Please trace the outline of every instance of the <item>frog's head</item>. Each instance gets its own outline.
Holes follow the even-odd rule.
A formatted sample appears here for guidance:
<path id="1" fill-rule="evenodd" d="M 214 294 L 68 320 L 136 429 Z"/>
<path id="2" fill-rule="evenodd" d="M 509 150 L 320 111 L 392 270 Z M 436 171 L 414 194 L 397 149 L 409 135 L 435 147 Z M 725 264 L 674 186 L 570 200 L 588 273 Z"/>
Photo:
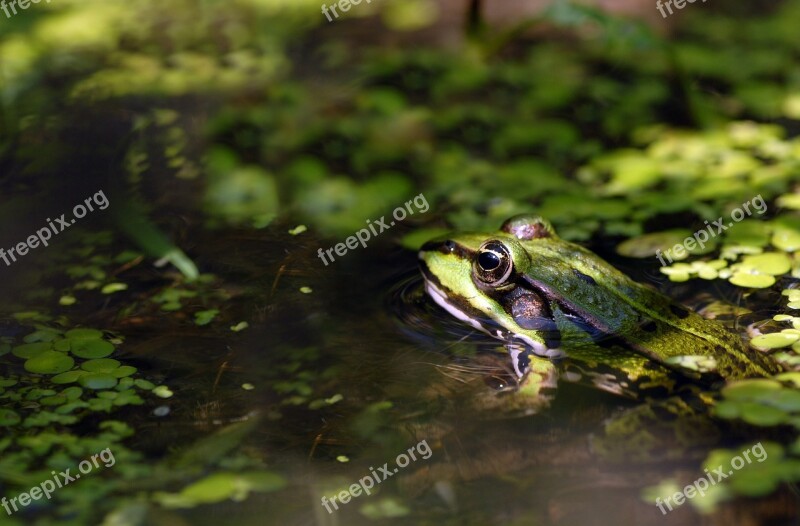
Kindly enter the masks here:
<path id="1" fill-rule="evenodd" d="M 530 248 L 522 243 L 536 239 L 558 239 L 550 223 L 538 216 L 522 215 L 511 218 L 504 223 L 499 231 L 493 234 L 479 233 L 454 234 L 432 240 L 423 245 L 418 255 L 427 292 L 436 302 L 454 316 L 491 335 L 504 340 L 510 340 L 515 337 L 524 341 L 538 354 L 547 356 L 556 354 L 557 342 L 550 338 L 555 328 L 546 300 L 525 287 L 525 275 L 529 273 L 531 265 Z"/>

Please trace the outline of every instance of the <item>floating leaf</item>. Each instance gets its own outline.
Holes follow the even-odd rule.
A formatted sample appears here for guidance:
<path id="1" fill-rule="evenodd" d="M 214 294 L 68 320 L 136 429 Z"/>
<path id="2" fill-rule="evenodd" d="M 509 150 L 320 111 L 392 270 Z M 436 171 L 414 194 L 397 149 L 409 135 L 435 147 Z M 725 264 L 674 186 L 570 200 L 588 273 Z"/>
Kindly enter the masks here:
<path id="1" fill-rule="evenodd" d="M 91 340 L 81 340 L 72 343 L 72 348 L 71 353 L 80 358 L 90 359 L 105 358 L 114 352 L 114 346 L 109 341 L 93 339 Z"/>
<path id="2" fill-rule="evenodd" d="M 170 398 L 174 394 L 167 386 L 161 385 L 152 389 L 152 393 L 161 398 Z"/>
<path id="3" fill-rule="evenodd" d="M 14 411 L 10 409 L 4 408 L 0 408 L 0 426 L 12 426 L 18 424 L 21 420 L 20 415 Z"/>
<path id="4" fill-rule="evenodd" d="M 784 347 L 791 345 L 800 339 L 798 334 L 779 332 L 781 333 L 772 333 L 758 336 L 753 338 L 750 343 L 756 348 L 765 349 L 772 349 Z"/>
<path id="5" fill-rule="evenodd" d="M 800 250 L 800 220 L 793 218 L 782 218 L 773 222 L 774 228 L 771 241 L 772 245 L 779 249 L 789 252 Z"/>
<path id="6" fill-rule="evenodd" d="M 27 343 L 40 342 L 51 342 L 56 339 L 60 337 L 60 331 L 56 331 L 51 329 L 41 329 L 33 332 L 27 335 L 22 340 Z"/>
<path id="7" fill-rule="evenodd" d="M 124 283 L 111 283 L 104 286 L 101 290 L 101 294 L 111 294 L 117 292 L 126 290 L 128 287 L 128 285 Z"/>
<path id="8" fill-rule="evenodd" d="M 70 295 L 64 295 L 59 298 L 59 304 L 63 306 L 70 306 L 76 303 L 78 301 L 77 300 L 74 296 Z"/>
<path id="9" fill-rule="evenodd" d="M 781 384 L 777 381 L 764 379 L 754 379 L 752 380 L 743 380 L 729 384 L 722 389 L 722 393 L 727 399 L 736 400 L 755 400 L 769 397 L 782 388 Z"/>
<path id="10" fill-rule="evenodd" d="M 108 373 L 86 373 L 79 378 L 79 383 L 84 387 L 97 390 L 108 389 L 115 387 L 118 381 L 116 377 Z"/>
<path id="11" fill-rule="evenodd" d="M 741 264 L 756 269 L 759 273 L 774 275 L 780 275 L 791 271 L 791 259 L 784 253 L 779 253 L 773 252 L 762 254 L 745 256 L 742 260 Z"/>
<path id="12" fill-rule="evenodd" d="M 37 342 L 35 343 L 28 343 L 17 346 L 12 349 L 12 354 L 20 358 L 29 359 L 51 350 L 53 348 L 53 344 L 49 342 Z"/>
<path id="13" fill-rule="evenodd" d="M 730 277 L 729 282 L 737 286 L 748 288 L 766 288 L 771 286 L 776 282 L 775 278 L 769 275 L 755 273 L 744 271 L 737 271 Z"/>
<path id="14" fill-rule="evenodd" d="M 60 393 L 69 400 L 76 400 L 80 398 L 83 392 L 81 388 L 76 386 L 72 386 L 65 389 Z"/>
<path id="15" fill-rule="evenodd" d="M 61 405 L 67 402 L 67 398 L 62 395 L 52 395 L 54 396 L 45 397 L 39 400 L 39 404 L 46 406 L 56 406 Z"/>
<path id="16" fill-rule="evenodd" d="M 26 361 L 24 365 L 25 369 L 30 372 L 40 374 L 55 374 L 62 373 L 71 369 L 74 365 L 74 359 L 64 353 L 55 351 L 45 351 Z"/>
<path id="17" fill-rule="evenodd" d="M 248 322 L 244 321 L 238 323 L 230 328 L 233 332 L 239 332 L 249 327 L 249 326 Z"/>
<path id="18" fill-rule="evenodd" d="M 134 384 L 139 388 L 145 390 L 151 390 L 155 388 L 155 386 L 153 383 L 143 379 L 135 379 Z"/>
<path id="19" fill-rule="evenodd" d="M 96 340 L 102 338 L 102 332 L 98 330 L 93 329 L 81 328 L 73 329 L 66 332 L 66 337 L 72 340 Z"/>
<path id="20" fill-rule="evenodd" d="M 79 378 L 85 374 L 85 371 L 77 370 L 69 371 L 57 375 L 50 379 L 52 383 L 59 384 L 64 384 L 76 382 Z"/>
<path id="21" fill-rule="evenodd" d="M 280 475 L 266 471 L 262 472 L 239 473 L 223 472 L 213 474 L 190 485 L 177 494 L 158 493 L 155 498 L 163 505 L 167 507 L 191 507 L 201 504 L 214 503 L 229 499 L 236 501 L 244 500 L 251 491 L 262 492 L 269 492 L 281 489 L 286 486 L 286 480 Z"/>
<path id="22" fill-rule="evenodd" d="M 219 309 L 210 309 L 208 310 L 200 311 L 195 313 L 195 323 L 201 326 L 206 325 L 212 321 L 219 313 Z"/>
<path id="23" fill-rule="evenodd" d="M 61 339 L 53 343 L 53 349 L 57 351 L 61 351 L 66 352 L 71 349 L 71 343 L 69 339 Z"/>
<path id="24" fill-rule="evenodd" d="M 132 375 L 137 372 L 137 368 L 130 366 L 125 365 L 118 368 L 110 373 L 117 378 L 124 378 Z"/>
<path id="25" fill-rule="evenodd" d="M 93 372 L 110 372 L 118 368 L 121 364 L 118 360 L 106 358 L 88 360 L 81 364 L 81 368 L 86 371 Z"/>

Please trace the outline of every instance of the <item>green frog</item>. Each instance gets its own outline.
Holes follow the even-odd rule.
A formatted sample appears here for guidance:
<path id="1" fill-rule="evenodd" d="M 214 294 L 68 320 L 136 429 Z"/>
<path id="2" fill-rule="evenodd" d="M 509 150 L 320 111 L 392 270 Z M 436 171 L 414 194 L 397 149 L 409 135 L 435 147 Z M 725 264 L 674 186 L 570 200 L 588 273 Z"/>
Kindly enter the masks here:
<path id="1" fill-rule="evenodd" d="M 560 238 L 548 221 L 534 214 L 509 218 L 496 233 L 460 233 L 426 242 L 418 253 L 427 294 L 451 315 L 504 342 L 512 358 L 516 374 L 522 379 L 532 372 L 554 367 L 562 380 L 591 384 L 597 388 L 634 399 L 677 393 L 687 386 L 711 386 L 746 377 L 773 375 L 781 370 L 768 356 L 747 347 L 739 337 L 717 322 L 706 319 L 646 285 L 637 283 L 589 250 Z"/>

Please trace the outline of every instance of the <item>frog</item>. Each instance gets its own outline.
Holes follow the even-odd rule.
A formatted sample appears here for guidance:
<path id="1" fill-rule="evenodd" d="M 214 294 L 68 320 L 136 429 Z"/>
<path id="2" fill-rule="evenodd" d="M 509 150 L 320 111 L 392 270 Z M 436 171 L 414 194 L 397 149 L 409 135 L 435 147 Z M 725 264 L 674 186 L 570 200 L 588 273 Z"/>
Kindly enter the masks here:
<path id="1" fill-rule="evenodd" d="M 559 380 L 581 383 L 627 398 L 638 399 L 671 395 L 689 389 L 698 392 L 697 385 L 708 391 L 738 379 L 768 376 L 781 372 L 780 366 L 766 354 L 748 347 L 742 338 L 715 320 L 707 319 L 650 286 L 635 281 L 588 249 L 559 237 L 550 222 L 537 214 L 524 214 L 508 218 L 496 232 L 467 232 L 447 234 L 424 243 L 417 254 L 427 296 L 451 315 L 471 327 L 503 342 L 521 384 L 531 371 L 541 371 L 545 366 L 558 371 Z"/>

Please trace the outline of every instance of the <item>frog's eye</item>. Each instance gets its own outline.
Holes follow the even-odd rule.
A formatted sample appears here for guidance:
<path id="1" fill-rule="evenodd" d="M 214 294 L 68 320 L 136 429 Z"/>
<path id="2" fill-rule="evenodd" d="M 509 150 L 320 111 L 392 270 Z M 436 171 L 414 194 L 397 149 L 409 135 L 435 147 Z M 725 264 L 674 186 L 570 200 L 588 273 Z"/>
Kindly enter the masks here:
<path id="1" fill-rule="evenodd" d="M 498 241 L 488 241 L 481 246 L 475 259 L 473 265 L 474 276 L 482 283 L 496 287 L 504 284 L 510 275 L 513 269 L 513 262 L 510 252 L 506 246 Z"/>

